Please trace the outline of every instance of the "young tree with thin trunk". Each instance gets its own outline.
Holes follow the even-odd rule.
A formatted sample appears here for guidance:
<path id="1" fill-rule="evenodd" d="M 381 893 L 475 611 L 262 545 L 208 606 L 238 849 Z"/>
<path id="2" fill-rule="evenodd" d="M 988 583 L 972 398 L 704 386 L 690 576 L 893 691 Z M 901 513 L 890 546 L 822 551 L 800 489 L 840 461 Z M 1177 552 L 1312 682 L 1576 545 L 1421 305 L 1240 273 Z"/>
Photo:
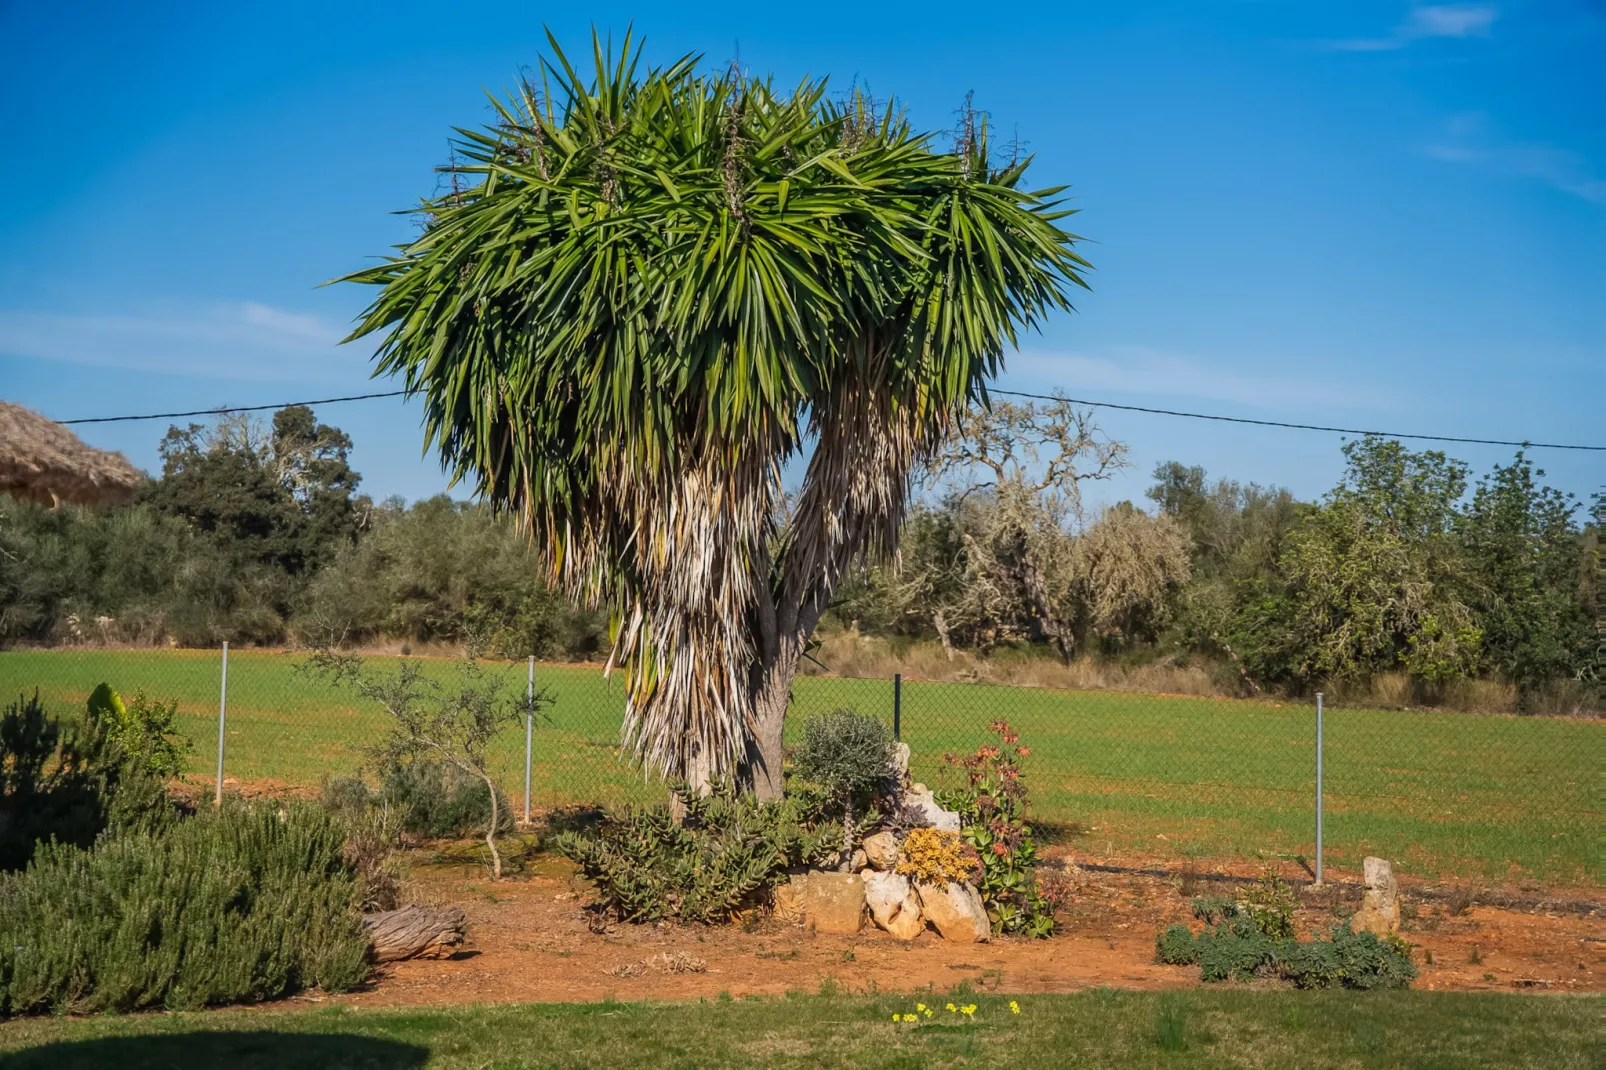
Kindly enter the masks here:
<path id="1" fill-rule="evenodd" d="M 735 69 L 707 74 L 694 56 L 648 70 L 628 36 L 621 49 L 593 40 L 594 73 L 583 76 L 559 50 L 498 109 L 495 126 L 459 132 L 447 191 L 419 206 L 422 234 L 384 263 L 346 277 L 380 289 L 353 336 L 379 336 L 378 368 L 424 399 L 426 434 L 456 478 L 526 524 L 557 580 L 579 601 L 611 608 L 617 636 L 610 665 L 626 674 L 625 745 L 653 771 L 699 783 L 736 773 L 764 799 L 781 794 L 781 728 L 798 660 L 846 570 L 892 550 L 906 509 L 910 477 L 998 370 L 1006 347 L 1050 310 L 1069 308 L 1066 293 L 1084 271 L 1051 190 L 1024 188 L 1025 159 L 993 164 L 985 122 L 968 108 L 951 151 L 912 129 L 901 111 L 856 92 L 831 100 L 821 80 L 786 90 Z M 804 479 L 783 518 L 782 467 L 799 460 Z"/>

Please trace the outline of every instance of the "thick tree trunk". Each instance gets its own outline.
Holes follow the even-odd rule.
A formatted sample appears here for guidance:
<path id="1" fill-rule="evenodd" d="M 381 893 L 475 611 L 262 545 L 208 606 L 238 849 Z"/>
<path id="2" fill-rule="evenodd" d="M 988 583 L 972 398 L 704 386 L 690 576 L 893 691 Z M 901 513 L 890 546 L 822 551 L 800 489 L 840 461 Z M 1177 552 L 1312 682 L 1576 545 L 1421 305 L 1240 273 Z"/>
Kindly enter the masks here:
<path id="1" fill-rule="evenodd" d="M 784 785 L 783 770 L 783 728 L 798 659 L 789 649 L 763 660 L 755 669 L 752 697 L 753 732 L 745 765 L 746 781 L 760 801 L 775 801 L 782 798 Z"/>

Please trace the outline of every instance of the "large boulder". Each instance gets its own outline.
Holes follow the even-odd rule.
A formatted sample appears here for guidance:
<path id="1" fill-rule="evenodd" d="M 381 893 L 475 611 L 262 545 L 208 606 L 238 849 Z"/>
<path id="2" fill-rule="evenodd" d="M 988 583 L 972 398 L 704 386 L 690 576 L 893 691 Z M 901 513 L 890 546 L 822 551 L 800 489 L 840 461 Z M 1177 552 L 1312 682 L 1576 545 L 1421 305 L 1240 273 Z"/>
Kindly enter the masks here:
<path id="1" fill-rule="evenodd" d="M 902 940 L 912 940 L 925 929 L 925 921 L 918 896 L 908 878 L 898 873 L 866 870 L 860 874 L 865 888 L 866 903 L 877 926 Z"/>
<path id="2" fill-rule="evenodd" d="M 1382 937 L 1399 932 L 1400 912 L 1398 885 L 1389 862 L 1381 858 L 1369 856 L 1364 859 L 1363 868 L 1365 890 L 1362 908 L 1352 917 L 1351 924 L 1355 932 L 1368 931 Z"/>
<path id="3" fill-rule="evenodd" d="M 876 870 L 889 871 L 895 867 L 899 850 L 899 844 L 894 834 L 889 831 L 882 831 L 867 837 L 863 842 L 862 851 L 869 866 Z"/>
<path id="4" fill-rule="evenodd" d="M 914 824 L 946 831 L 958 832 L 961 826 L 959 814 L 942 808 L 937 802 L 932 791 L 923 784 L 917 783 L 904 793 L 902 816 Z"/>
<path id="5" fill-rule="evenodd" d="M 808 930 L 819 933 L 853 935 L 861 930 L 866 909 L 865 885 L 855 873 L 813 871 L 792 878 L 789 898 L 793 909 Z"/>
<path id="6" fill-rule="evenodd" d="M 937 930 L 944 939 L 962 942 L 987 942 L 990 938 L 990 922 L 978 890 L 969 883 L 949 882 L 945 884 L 919 882 L 915 885 L 924 916 Z"/>

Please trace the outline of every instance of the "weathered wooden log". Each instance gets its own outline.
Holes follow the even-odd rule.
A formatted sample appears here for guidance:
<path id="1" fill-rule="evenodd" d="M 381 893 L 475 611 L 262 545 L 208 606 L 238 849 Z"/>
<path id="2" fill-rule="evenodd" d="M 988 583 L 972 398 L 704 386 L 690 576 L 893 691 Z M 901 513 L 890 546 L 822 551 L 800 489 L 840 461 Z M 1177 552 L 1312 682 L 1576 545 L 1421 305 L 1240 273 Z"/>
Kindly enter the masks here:
<path id="1" fill-rule="evenodd" d="M 364 920 L 376 962 L 387 962 L 419 957 L 426 958 L 448 958 L 465 942 L 466 916 L 459 907 L 434 908 L 410 905 L 396 910 L 366 914 Z"/>

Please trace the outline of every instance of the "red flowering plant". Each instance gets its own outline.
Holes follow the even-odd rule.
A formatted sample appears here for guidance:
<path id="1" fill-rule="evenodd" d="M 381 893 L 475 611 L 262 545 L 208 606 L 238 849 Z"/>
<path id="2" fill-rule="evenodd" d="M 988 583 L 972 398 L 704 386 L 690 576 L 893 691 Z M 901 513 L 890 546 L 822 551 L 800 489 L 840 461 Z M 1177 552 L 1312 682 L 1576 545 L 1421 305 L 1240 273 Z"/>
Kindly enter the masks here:
<path id="1" fill-rule="evenodd" d="M 1054 927 L 1052 906 L 1039 890 L 1035 876 L 1036 852 L 1030 825 L 1026 820 L 1027 792 L 1020 761 L 1031 754 L 1007 722 L 999 720 L 989 725 L 998 742 L 980 747 L 971 756 L 946 755 L 944 762 L 963 769 L 968 782 L 964 787 L 939 793 L 940 804 L 961 814 L 962 837 L 975 848 L 982 862 L 979 890 L 994 925 L 1003 932 L 1042 938 L 1052 934 Z"/>

